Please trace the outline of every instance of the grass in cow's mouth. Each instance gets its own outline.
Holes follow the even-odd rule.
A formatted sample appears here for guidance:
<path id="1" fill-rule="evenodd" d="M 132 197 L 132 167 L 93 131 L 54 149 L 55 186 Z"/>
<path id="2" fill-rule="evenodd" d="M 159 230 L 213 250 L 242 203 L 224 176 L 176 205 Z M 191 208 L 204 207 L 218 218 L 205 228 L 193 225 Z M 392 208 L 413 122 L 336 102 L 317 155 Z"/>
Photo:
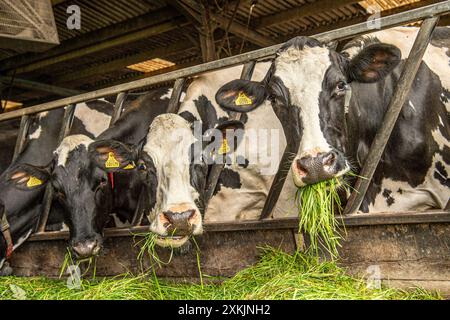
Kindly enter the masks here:
<path id="1" fill-rule="evenodd" d="M 137 259 L 142 262 L 146 254 L 150 260 L 150 265 L 152 268 L 156 265 L 160 267 L 163 265 L 169 264 L 171 262 L 173 255 L 173 248 L 171 248 L 171 252 L 168 260 L 166 261 L 161 260 L 156 250 L 157 243 L 158 237 L 155 233 L 149 232 L 148 233 L 136 234 L 135 237 L 142 237 L 139 241 L 135 242 L 140 248 Z"/>
<path id="2" fill-rule="evenodd" d="M 67 248 L 66 251 L 63 263 L 61 267 L 60 273 L 59 277 L 61 278 L 63 275 L 68 274 L 73 276 L 77 276 L 84 277 L 89 271 L 92 266 L 92 278 L 95 279 L 96 273 L 96 257 L 92 257 L 84 259 L 74 259 L 71 252 L 70 248 Z M 75 275 L 76 271 L 77 272 L 75 268 L 78 268 L 80 275 Z"/>
<path id="3" fill-rule="evenodd" d="M 191 300 L 204 299 L 208 300 L 229 299 L 264 299 L 283 300 L 294 299 L 307 300 L 330 299 L 443 299 L 439 294 L 418 289 L 408 291 L 383 287 L 379 288 L 369 288 L 365 280 L 347 275 L 342 268 L 338 267 L 334 261 L 321 261 L 317 257 L 307 254 L 298 252 L 293 255 L 271 248 L 266 248 L 260 261 L 255 265 L 241 271 L 235 276 L 220 283 L 193 284 L 158 280 L 150 274 L 135 276 L 128 274 L 111 278 L 98 278 L 94 280 L 83 280 L 80 289 L 68 288 L 66 279 L 56 280 L 41 278 L 13 277 L 0 277 L 0 299 L 108 299 L 112 300 L 127 299 L 166 299 Z"/>
<path id="4" fill-rule="evenodd" d="M 335 218 L 335 213 L 341 213 L 341 202 L 338 191 L 343 187 L 347 193 L 349 187 L 343 178 L 336 178 L 334 179 L 325 181 L 299 188 L 295 197 L 299 210 L 299 232 L 305 232 L 309 239 L 309 245 L 308 250 L 312 252 L 314 255 L 318 255 L 320 248 L 324 248 L 329 253 L 332 258 L 338 258 L 338 249 L 342 236 Z"/>

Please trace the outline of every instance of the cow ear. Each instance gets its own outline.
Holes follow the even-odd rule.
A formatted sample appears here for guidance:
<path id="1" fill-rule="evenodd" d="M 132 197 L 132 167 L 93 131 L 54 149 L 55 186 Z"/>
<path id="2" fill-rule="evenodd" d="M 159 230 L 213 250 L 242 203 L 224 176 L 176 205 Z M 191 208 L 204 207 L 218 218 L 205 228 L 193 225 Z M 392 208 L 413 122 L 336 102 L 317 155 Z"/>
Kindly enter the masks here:
<path id="1" fill-rule="evenodd" d="M 246 80 L 237 79 L 226 84 L 220 88 L 215 97 L 216 101 L 220 106 L 223 109 L 227 111 L 244 112 L 250 112 L 262 104 L 267 97 L 266 89 L 263 83 Z"/>
<path id="2" fill-rule="evenodd" d="M 47 167 L 39 167 L 27 164 L 19 164 L 9 171 L 7 179 L 15 187 L 21 190 L 29 191 L 36 190 L 45 186 L 50 179 L 50 174 Z"/>
<path id="3" fill-rule="evenodd" d="M 352 59 L 349 62 L 347 70 L 347 77 L 349 82 L 354 81 L 365 83 L 371 83 L 379 81 L 389 74 L 398 64 L 401 60 L 401 51 L 396 47 L 392 45 L 380 43 L 381 44 L 373 44 L 364 48 Z"/>
<path id="4" fill-rule="evenodd" d="M 130 170 L 134 169 L 138 156 L 137 148 L 120 142 L 115 140 L 100 140 L 94 142 L 89 145 L 89 150 L 88 150 L 90 158 L 97 166 L 107 172 L 114 172 Z"/>

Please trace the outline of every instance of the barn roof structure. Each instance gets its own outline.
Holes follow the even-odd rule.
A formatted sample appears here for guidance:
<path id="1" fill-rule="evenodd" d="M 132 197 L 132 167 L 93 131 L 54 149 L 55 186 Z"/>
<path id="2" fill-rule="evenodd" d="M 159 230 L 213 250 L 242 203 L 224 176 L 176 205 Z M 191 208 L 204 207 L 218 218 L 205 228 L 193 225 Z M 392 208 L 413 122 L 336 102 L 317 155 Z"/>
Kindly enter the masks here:
<path id="1" fill-rule="evenodd" d="M 52 0 L 53 7 L 60 44 L 46 51 L 37 53 L 24 52 L 19 49 L 0 49 L 0 87 L 2 100 L 15 107 L 20 103 L 24 106 L 30 105 L 151 76 L 283 42 L 294 36 L 314 34 L 366 21 L 371 17 L 388 15 L 438 2 L 434 0 L 368 0 L 362 1 L 344 0 L 123 0 Z M 78 5 L 81 13 L 81 29 L 69 30 L 66 24 L 69 14 L 66 9 L 71 5 Z M 441 17 L 441 24 L 448 25 L 449 16 Z"/>

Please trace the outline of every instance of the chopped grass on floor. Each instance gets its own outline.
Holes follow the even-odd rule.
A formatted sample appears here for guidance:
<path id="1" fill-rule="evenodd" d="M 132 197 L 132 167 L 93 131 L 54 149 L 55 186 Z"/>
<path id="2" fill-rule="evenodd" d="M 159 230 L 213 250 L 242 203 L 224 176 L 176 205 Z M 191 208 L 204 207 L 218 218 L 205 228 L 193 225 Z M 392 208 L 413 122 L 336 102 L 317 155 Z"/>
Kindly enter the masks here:
<path id="1" fill-rule="evenodd" d="M 365 280 L 353 278 L 345 274 L 343 270 L 337 266 L 335 262 L 321 262 L 314 256 L 297 252 L 294 256 L 275 249 L 267 248 L 258 264 L 243 270 L 234 277 L 219 284 L 200 284 L 174 283 L 157 279 L 153 274 L 136 276 L 129 274 L 112 278 L 82 280 L 79 289 L 68 289 L 66 279 L 58 280 L 38 278 L 0 277 L 0 299 L 131 299 L 135 300 L 150 299 L 302 299 L 440 299 L 440 295 L 419 289 L 408 291 L 387 288 L 375 289 L 368 289 Z"/>

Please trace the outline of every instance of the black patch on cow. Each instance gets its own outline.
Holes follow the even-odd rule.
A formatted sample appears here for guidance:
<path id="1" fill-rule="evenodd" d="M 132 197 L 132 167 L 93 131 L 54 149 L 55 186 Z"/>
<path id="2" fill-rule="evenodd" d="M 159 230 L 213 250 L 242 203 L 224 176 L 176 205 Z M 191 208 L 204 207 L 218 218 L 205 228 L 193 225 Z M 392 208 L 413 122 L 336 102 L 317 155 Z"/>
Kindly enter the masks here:
<path id="1" fill-rule="evenodd" d="M 249 164 L 249 160 L 244 157 L 245 156 L 238 155 L 236 158 L 236 160 L 239 166 L 243 168 L 247 168 Z"/>
<path id="2" fill-rule="evenodd" d="M 450 164 L 450 147 L 446 146 L 445 145 L 441 153 L 443 160 L 446 164 Z"/>
<path id="3" fill-rule="evenodd" d="M 323 45 L 321 42 L 313 38 L 301 36 L 300 36 L 293 38 L 285 43 L 278 51 L 278 53 L 284 52 L 290 48 L 293 48 L 299 50 L 303 50 L 305 46 L 312 47 L 322 47 Z"/>
<path id="4" fill-rule="evenodd" d="M 441 96 L 441 101 L 444 103 L 448 103 L 450 99 L 450 91 L 443 87 L 442 89 L 443 89 Z"/>
<path id="5" fill-rule="evenodd" d="M 434 46 L 442 48 L 450 48 L 450 28 L 446 27 L 437 27 L 433 32 L 431 43 Z M 449 56 L 450 58 L 450 53 L 447 49 L 447 56 Z"/>
<path id="6" fill-rule="evenodd" d="M 384 189 L 382 194 L 385 199 L 386 197 L 386 201 L 389 207 L 390 206 L 395 202 L 395 200 L 392 196 L 392 191 L 385 188 L 386 189 Z"/>
<path id="7" fill-rule="evenodd" d="M 237 189 L 241 188 L 242 183 L 241 185 L 240 177 L 239 173 L 227 168 L 224 168 L 221 173 L 213 195 L 215 195 L 221 190 L 221 186 L 228 187 L 228 188 Z"/>
<path id="8" fill-rule="evenodd" d="M 202 122 L 202 131 L 204 132 L 209 129 L 214 128 L 214 127 L 218 122 L 217 112 L 211 102 L 205 95 L 201 95 L 197 100 L 194 100 L 194 103 L 197 109 L 199 115 Z"/>
<path id="9" fill-rule="evenodd" d="M 443 185 L 450 188 L 450 181 L 447 170 L 445 168 L 441 161 L 439 161 L 435 163 L 435 172 L 433 176 Z"/>
<path id="10" fill-rule="evenodd" d="M 403 194 L 403 190 L 400 188 L 396 191 L 400 194 Z"/>
<path id="11" fill-rule="evenodd" d="M 180 116 L 190 123 L 192 124 L 196 121 L 198 121 L 198 120 L 191 112 L 187 111 L 184 111 L 179 114 L 179 116 Z"/>

